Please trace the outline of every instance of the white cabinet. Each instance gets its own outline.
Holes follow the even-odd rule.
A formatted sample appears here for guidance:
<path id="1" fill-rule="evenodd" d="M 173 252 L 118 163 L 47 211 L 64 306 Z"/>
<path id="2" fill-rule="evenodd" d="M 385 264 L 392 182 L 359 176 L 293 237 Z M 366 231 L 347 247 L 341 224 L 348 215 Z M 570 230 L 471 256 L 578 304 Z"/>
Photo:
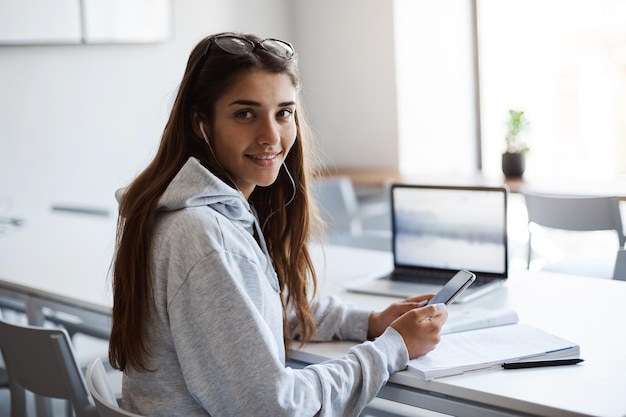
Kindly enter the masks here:
<path id="1" fill-rule="evenodd" d="M 0 44 L 24 45 L 29 44 L 68 44 L 91 43 L 140 43 L 163 42 L 171 39 L 173 28 L 171 0 L 0 0 Z"/>
<path id="2" fill-rule="evenodd" d="M 85 43 L 114 43 L 135 42 L 157 42 L 164 41 L 170 38 L 172 33 L 172 16 L 170 0 L 83 0 L 85 25 L 84 32 Z"/>
<path id="3" fill-rule="evenodd" d="M 82 35 L 79 0 L 0 0 L 0 42 L 7 44 L 52 44 L 81 43 Z"/>

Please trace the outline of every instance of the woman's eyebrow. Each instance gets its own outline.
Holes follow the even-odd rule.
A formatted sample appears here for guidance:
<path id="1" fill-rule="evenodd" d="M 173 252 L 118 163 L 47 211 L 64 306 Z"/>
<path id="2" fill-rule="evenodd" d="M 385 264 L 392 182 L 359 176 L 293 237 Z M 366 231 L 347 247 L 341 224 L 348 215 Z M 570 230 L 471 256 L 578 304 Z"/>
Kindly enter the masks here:
<path id="1" fill-rule="evenodd" d="M 243 100 L 236 100 L 230 103 L 229 106 L 238 105 L 243 105 L 247 106 L 260 107 L 262 103 L 250 100 L 245 100 L 241 99 Z"/>
<path id="2" fill-rule="evenodd" d="M 262 105 L 261 103 L 256 101 L 250 100 L 245 100 L 241 99 L 243 100 L 236 100 L 230 103 L 229 106 L 238 105 L 250 106 L 255 107 L 261 107 Z M 278 104 L 278 107 L 284 107 L 297 105 L 295 101 L 286 101 L 288 102 L 283 102 Z"/>

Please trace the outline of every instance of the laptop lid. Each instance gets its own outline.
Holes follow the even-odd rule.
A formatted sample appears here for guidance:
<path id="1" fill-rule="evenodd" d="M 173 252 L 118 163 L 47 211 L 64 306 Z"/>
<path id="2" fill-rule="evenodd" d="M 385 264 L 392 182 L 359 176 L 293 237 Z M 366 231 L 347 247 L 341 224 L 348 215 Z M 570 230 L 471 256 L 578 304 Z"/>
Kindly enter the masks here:
<path id="1" fill-rule="evenodd" d="M 507 187 L 422 185 L 394 184 L 391 188 L 392 234 L 392 247 L 395 270 L 427 275 L 442 271 L 449 271 L 451 276 L 460 269 L 466 269 L 476 274 L 478 281 L 500 280 L 508 278 L 508 251 L 507 218 L 508 191 Z"/>
<path id="2" fill-rule="evenodd" d="M 406 297 L 419 294 L 437 292 L 458 270 L 465 269 L 476 274 L 476 280 L 455 302 L 465 302 L 479 297 L 499 287 L 508 278 L 508 250 L 507 219 L 508 187 L 392 184 L 391 191 L 393 271 L 385 276 L 371 276 L 345 283 L 344 287 L 349 291 L 398 297 Z"/>

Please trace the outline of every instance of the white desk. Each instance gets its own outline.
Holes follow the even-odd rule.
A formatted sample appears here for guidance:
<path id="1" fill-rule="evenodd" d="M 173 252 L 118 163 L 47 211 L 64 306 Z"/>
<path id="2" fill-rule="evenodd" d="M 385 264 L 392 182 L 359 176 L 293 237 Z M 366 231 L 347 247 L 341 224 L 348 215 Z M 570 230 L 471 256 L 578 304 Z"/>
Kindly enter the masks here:
<path id="1" fill-rule="evenodd" d="M 522 370 L 496 370 L 443 378 L 427 382 L 406 371 L 394 375 L 378 396 L 412 405 L 454 415 L 474 415 L 479 416 L 502 415 L 579 416 L 626 416 L 626 282 L 547 273 L 531 274 L 525 271 L 513 271 L 507 286 L 464 306 L 494 307 L 512 307 L 519 313 L 520 320 L 581 344 L 581 356 L 586 361 L 579 365 L 554 368 L 538 368 Z M 315 255 L 317 265 L 326 265 L 322 291 L 335 293 L 361 306 L 381 309 L 394 299 L 349 293 L 341 289 L 341 282 L 379 270 L 391 269 L 392 260 L 389 253 L 335 247 L 326 249 L 325 259 L 318 251 Z M 317 362 L 346 353 L 352 342 L 311 344 L 293 352 L 292 359 L 298 365 Z M 461 305 L 449 306 L 449 315 L 465 307 Z"/>
<path id="2" fill-rule="evenodd" d="M 509 371 L 491 371 L 452 377 L 426 382 L 405 371 L 394 375 L 380 393 L 381 397 L 454 415 L 539 415 L 543 416 L 580 415 L 615 417 L 626 415 L 626 303 L 626 282 L 545 273 L 534 275 L 521 271 L 513 271 L 511 280 L 505 287 L 470 304 L 495 308 L 507 306 L 517 309 L 521 320 L 579 343 L 585 362 L 577 366 Z M 107 274 L 113 250 L 115 224 L 112 220 L 87 218 L 52 213 L 22 227 L 8 230 L 0 238 L 0 294 L 11 295 L 30 304 L 34 312 L 30 318 L 34 324 L 41 319 L 40 309 L 49 306 L 84 315 L 89 321 L 91 315 L 106 315 L 110 313 L 111 299 L 110 284 Z M 313 254 L 320 276 L 321 293 L 339 293 L 343 298 L 365 307 L 382 310 L 394 299 L 348 293 L 342 290 L 341 282 L 374 272 L 390 269 L 392 261 L 389 253 L 328 246 L 324 257 L 318 250 Z M 302 364 L 319 362 L 346 352 L 352 342 L 309 345 L 293 353 L 292 358 Z M 451 305 L 450 315 L 463 306 Z"/>

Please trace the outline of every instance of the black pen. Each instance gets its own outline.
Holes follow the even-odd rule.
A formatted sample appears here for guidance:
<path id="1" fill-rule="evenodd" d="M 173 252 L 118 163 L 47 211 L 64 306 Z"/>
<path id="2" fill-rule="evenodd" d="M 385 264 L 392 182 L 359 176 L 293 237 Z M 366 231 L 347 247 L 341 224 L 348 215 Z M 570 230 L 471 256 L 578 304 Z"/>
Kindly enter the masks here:
<path id="1" fill-rule="evenodd" d="M 501 368 L 508 369 L 520 369 L 525 368 L 544 367 L 551 366 L 574 365 L 584 361 L 582 359 L 564 359 L 560 360 L 546 360 L 523 362 L 519 362 L 503 363 Z"/>

